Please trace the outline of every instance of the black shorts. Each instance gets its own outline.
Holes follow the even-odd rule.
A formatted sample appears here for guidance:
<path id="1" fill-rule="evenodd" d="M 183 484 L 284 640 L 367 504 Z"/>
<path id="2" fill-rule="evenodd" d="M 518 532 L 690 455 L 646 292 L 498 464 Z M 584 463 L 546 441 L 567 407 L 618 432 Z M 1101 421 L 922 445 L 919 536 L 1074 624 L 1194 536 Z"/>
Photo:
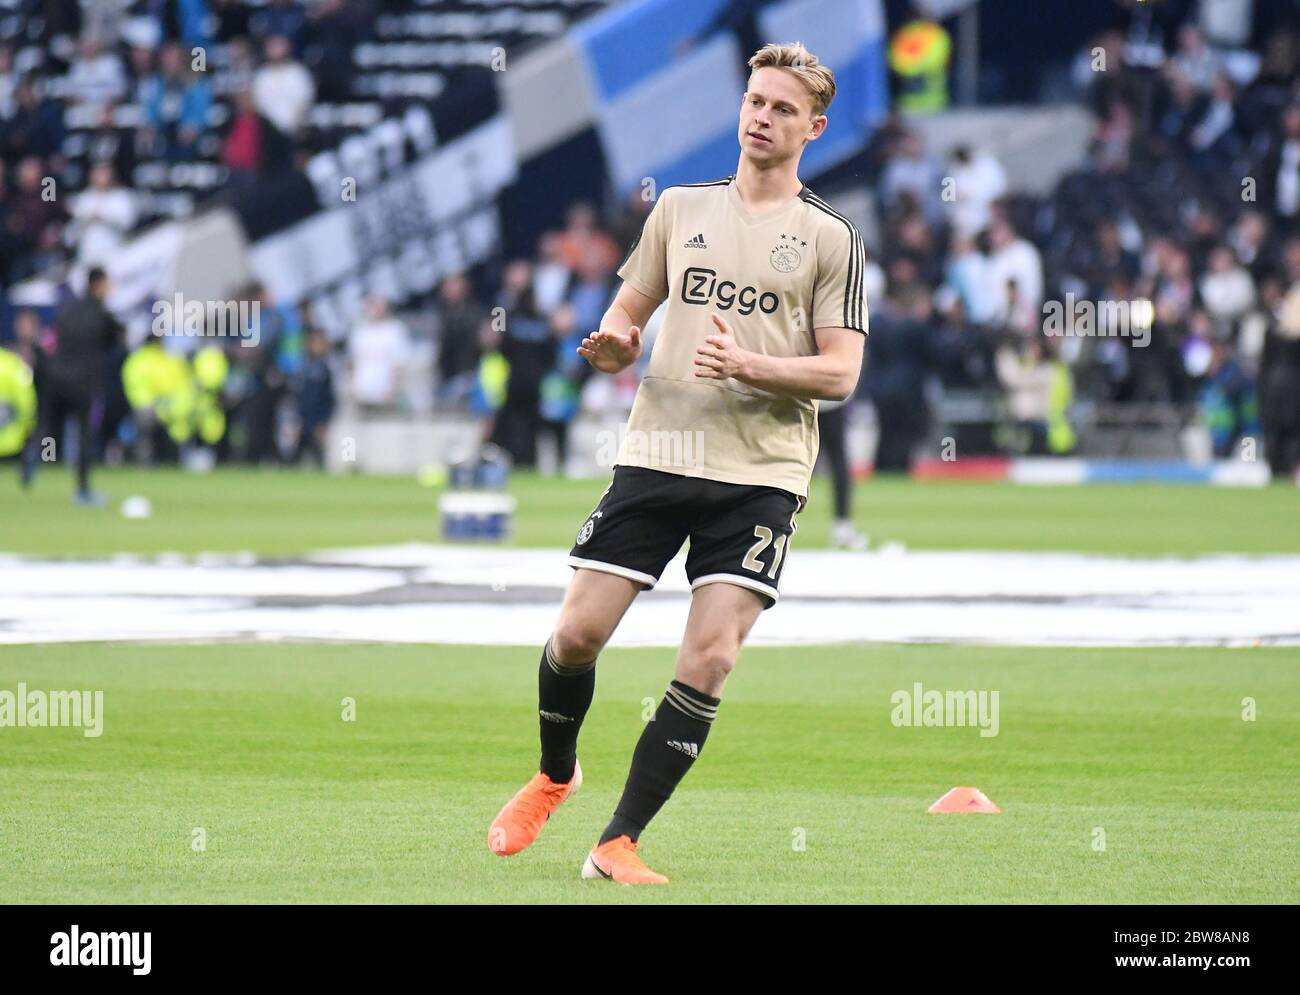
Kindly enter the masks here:
<path id="1" fill-rule="evenodd" d="M 637 467 L 616 466 L 611 484 L 579 532 L 569 558 L 570 566 L 617 574 L 653 589 L 664 569 L 689 537 L 690 547 L 685 568 L 692 590 L 710 583 L 727 582 L 755 590 L 769 609 L 779 597 L 779 583 L 801 500 L 793 493 L 779 488 L 728 483 Z"/>

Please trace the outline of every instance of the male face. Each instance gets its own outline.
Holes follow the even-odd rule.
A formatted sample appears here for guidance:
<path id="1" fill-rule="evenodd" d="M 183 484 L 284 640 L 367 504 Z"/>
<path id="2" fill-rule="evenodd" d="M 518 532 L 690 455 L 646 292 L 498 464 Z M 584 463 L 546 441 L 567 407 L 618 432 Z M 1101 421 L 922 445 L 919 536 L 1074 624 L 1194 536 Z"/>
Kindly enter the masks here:
<path id="1" fill-rule="evenodd" d="M 38 314 L 30 309 L 19 312 L 15 321 L 15 331 L 17 340 L 21 343 L 35 343 L 39 337 L 40 326 Z"/>
<path id="2" fill-rule="evenodd" d="M 824 113 L 813 117 L 813 98 L 801 81 L 789 72 L 777 67 L 763 67 L 752 71 L 748 88 L 742 99 L 738 132 L 742 152 L 759 165 L 770 165 L 799 156 L 806 142 L 819 136 L 826 127 L 827 119 Z"/>

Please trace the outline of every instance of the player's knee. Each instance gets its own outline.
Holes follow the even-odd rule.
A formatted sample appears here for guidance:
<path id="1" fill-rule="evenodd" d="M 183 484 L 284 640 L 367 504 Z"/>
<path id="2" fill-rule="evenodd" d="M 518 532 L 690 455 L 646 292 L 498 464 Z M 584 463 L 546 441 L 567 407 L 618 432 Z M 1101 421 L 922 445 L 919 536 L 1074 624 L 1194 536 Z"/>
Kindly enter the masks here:
<path id="1" fill-rule="evenodd" d="M 725 681 L 734 667 L 737 653 L 734 647 L 721 642 L 716 642 L 688 648 L 682 661 L 681 674 L 687 684 L 701 690 L 718 686 Z"/>
<path id="2" fill-rule="evenodd" d="M 569 664 L 584 663 L 595 659 L 601 651 L 607 639 L 607 635 L 600 626 L 581 619 L 560 619 L 551 637 L 551 649 L 561 663 Z"/>

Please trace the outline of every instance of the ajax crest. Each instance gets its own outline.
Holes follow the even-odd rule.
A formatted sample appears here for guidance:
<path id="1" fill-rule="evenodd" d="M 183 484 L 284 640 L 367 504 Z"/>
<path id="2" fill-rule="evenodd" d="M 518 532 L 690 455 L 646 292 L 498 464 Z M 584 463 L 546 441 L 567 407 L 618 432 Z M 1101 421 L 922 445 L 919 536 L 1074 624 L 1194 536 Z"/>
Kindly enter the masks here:
<path id="1" fill-rule="evenodd" d="M 799 249 L 806 246 L 806 241 L 801 240 L 795 235 L 782 234 L 780 243 L 770 251 L 770 261 L 773 268 L 777 271 L 783 273 L 789 273 L 798 268 L 802 261 L 802 256 Z"/>

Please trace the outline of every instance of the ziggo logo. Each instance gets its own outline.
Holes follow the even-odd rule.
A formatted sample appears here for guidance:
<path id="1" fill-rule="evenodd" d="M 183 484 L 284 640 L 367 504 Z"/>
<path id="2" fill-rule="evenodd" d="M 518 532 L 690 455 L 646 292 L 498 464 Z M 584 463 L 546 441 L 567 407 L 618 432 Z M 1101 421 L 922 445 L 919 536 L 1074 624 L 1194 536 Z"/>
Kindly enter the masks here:
<path id="1" fill-rule="evenodd" d="M 684 272 L 681 293 L 682 301 L 689 304 L 708 306 L 715 301 L 721 310 L 727 310 L 736 305 L 738 314 L 749 315 L 757 309 L 766 314 L 774 313 L 779 305 L 779 296 L 772 292 L 761 292 L 753 286 L 738 287 L 732 280 L 717 281 L 717 271 L 692 266 Z"/>

